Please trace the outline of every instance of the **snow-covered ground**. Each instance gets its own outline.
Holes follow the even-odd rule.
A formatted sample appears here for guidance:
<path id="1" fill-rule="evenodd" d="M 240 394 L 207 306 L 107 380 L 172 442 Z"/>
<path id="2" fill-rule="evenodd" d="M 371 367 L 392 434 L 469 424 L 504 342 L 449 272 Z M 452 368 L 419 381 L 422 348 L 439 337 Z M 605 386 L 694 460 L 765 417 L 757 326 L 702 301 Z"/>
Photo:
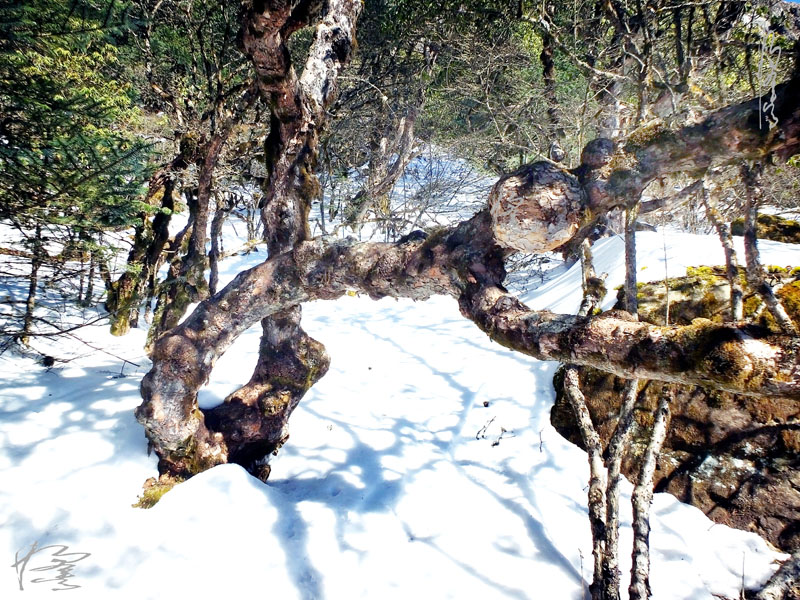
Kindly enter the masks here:
<path id="1" fill-rule="evenodd" d="M 0 354 L 0 555 L 6 566 L 0 569 L 0 597 L 50 597 L 53 587 L 73 598 L 259 597 L 289 599 L 583 599 L 591 576 L 591 545 L 586 506 L 588 467 L 585 454 L 561 438 L 549 424 L 554 364 L 539 362 L 499 347 L 459 314 L 454 299 L 436 298 L 424 303 L 346 297 L 304 305 L 304 326 L 332 355 L 331 369 L 302 402 L 291 420 L 291 439 L 272 462 L 272 476 L 265 485 L 234 465 L 219 466 L 178 486 L 150 510 L 132 509 L 145 479 L 156 474 L 154 456 L 148 457 L 143 431 L 131 412 L 140 401 L 137 385 L 150 364 L 142 352 L 144 331 L 113 339 L 100 325 L 79 333 L 92 347 L 73 341 L 52 342 L 51 354 L 66 361 L 49 370 L 26 358 Z M 742 582 L 749 588 L 768 578 L 781 557 L 756 535 L 713 524 L 698 510 L 659 493 L 653 505 L 652 584 L 656 600 L 738 598 Z M 642 233 L 637 236 L 641 280 L 663 278 L 665 259 L 671 276 L 683 274 L 686 265 L 720 263 L 723 254 L 715 238 L 680 234 Z M 211 405 L 248 379 L 256 359 L 259 327 L 244 334 L 220 360 L 200 401 Z M 524 296 L 532 307 L 574 312 L 580 301 L 579 265 Z M 622 282 L 622 239 L 610 238 L 595 245 L 596 270 L 609 272 L 609 288 Z M 799 247 L 761 241 L 764 263 L 800 265 Z M 223 283 L 264 257 L 263 252 L 229 258 L 221 266 Z M 625 501 L 622 516 L 623 579 L 629 570 L 630 509 Z M 33 544 L 52 547 L 33 554 L 22 573 L 11 565 L 30 553 Z M 63 571 L 35 571 L 55 558 Z"/>

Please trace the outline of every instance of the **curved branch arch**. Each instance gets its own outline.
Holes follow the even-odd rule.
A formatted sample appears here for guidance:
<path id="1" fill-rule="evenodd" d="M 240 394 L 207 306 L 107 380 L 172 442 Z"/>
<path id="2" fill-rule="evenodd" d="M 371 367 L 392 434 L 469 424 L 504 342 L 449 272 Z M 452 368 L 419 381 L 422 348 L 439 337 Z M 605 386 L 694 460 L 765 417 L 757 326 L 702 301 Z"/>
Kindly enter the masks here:
<path id="1" fill-rule="evenodd" d="M 659 327 L 631 320 L 626 313 L 606 313 L 592 318 L 530 310 L 503 289 L 505 248 L 498 247 L 489 212 L 485 209 L 469 220 L 429 235 L 412 235 L 396 243 L 328 244 L 321 240 L 301 241 L 292 248 L 237 276 L 226 288 L 202 303 L 186 321 L 160 338 L 153 349 L 153 367 L 141 384 L 143 403 L 135 413 L 159 456 L 161 472 L 189 476 L 229 459 L 232 446 L 248 436 L 249 421 L 228 421 L 223 432 L 197 408 L 197 391 L 207 380 L 218 357 L 253 323 L 310 300 L 336 298 L 353 289 L 377 298 L 388 296 L 424 299 L 439 293 L 457 297 L 461 312 L 498 343 L 541 360 L 555 360 L 592 366 L 624 376 L 702 385 L 752 396 L 784 396 L 800 399 L 800 340 L 792 336 L 772 335 L 748 325 L 719 325 L 700 320 L 686 327 Z M 603 180 L 592 179 L 592 185 L 603 184 L 609 207 L 638 197 L 648 182 L 665 173 L 702 171 L 716 165 L 777 154 L 785 157 L 800 151 L 800 77 L 776 87 L 775 113 L 780 121 L 772 131 L 758 125 L 758 99 L 716 111 L 700 124 L 661 134 L 643 146 L 626 148 L 634 167 L 615 171 Z M 249 406 L 256 419 L 267 418 L 273 406 Z M 317 375 L 327 369 L 326 356 L 306 367 Z M 267 447 L 280 445 L 282 432 L 273 430 Z M 280 407 L 286 419 L 294 406 Z"/>

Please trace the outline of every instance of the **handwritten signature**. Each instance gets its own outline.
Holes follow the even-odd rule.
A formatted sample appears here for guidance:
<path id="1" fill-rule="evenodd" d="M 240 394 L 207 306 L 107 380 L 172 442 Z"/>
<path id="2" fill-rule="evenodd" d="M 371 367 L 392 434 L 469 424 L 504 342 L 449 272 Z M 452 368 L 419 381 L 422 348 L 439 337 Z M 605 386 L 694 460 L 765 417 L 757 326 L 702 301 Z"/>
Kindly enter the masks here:
<path id="1" fill-rule="evenodd" d="M 762 99 L 759 97 L 759 129 L 762 122 L 761 118 L 764 113 L 770 130 L 777 124 L 778 120 L 774 112 L 774 104 L 777 96 L 775 91 L 778 70 L 778 66 L 781 56 L 781 48 L 777 44 L 777 37 L 773 34 L 766 31 L 761 40 L 761 46 L 759 56 L 757 79 L 760 85 L 766 84 L 770 90 L 770 95 L 768 101 L 762 103 Z"/>
<path id="2" fill-rule="evenodd" d="M 18 551 L 15 555 L 15 563 L 11 566 L 16 569 L 20 590 L 24 590 L 23 582 L 26 569 L 32 572 L 44 572 L 53 571 L 51 578 L 41 577 L 31 579 L 29 583 L 40 583 L 55 582 L 52 591 L 60 591 L 80 588 L 81 586 L 69 583 L 69 579 L 75 576 L 72 572 L 76 563 L 90 556 L 90 553 L 76 552 L 68 552 L 68 546 L 58 544 L 39 547 L 38 541 L 33 543 L 27 553 L 21 556 L 22 551 Z M 29 568 L 29 563 L 33 560 L 34 565 L 48 557 L 50 558 L 50 562 Z"/>

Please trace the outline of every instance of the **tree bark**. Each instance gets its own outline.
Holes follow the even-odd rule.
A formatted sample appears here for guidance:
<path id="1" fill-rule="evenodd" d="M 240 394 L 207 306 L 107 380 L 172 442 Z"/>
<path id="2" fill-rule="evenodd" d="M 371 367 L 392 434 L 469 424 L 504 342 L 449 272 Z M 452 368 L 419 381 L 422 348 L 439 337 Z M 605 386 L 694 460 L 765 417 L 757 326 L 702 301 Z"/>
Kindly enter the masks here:
<path id="1" fill-rule="evenodd" d="M 555 64 L 553 58 L 555 41 L 550 32 L 546 30 L 542 38 L 542 50 L 539 57 L 542 65 L 542 73 L 544 81 L 544 96 L 548 104 L 547 112 L 549 120 L 549 158 L 556 162 L 562 162 L 566 156 L 561 144 L 566 136 L 562 123 L 562 116 L 556 93 L 556 83 Z"/>
<path id="2" fill-rule="evenodd" d="M 225 145 L 233 130 L 257 98 L 255 86 L 251 85 L 242 92 L 228 112 L 228 116 L 219 123 L 210 140 L 200 145 L 195 160 L 198 166 L 198 182 L 194 202 L 190 207 L 190 218 L 193 223 L 186 253 L 181 262 L 179 272 L 164 283 L 165 288 L 160 295 L 159 301 L 161 305 L 157 310 L 149 335 L 153 339 L 177 324 L 183 316 L 191 303 L 200 301 L 209 296 L 208 283 L 204 274 L 207 266 L 206 246 L 208 230 L 209 206 L 213 192 L 214 173 Z"/>
<path id="3" fill-rule="evenodd" d="M 589 588 L 593 600 L 604 600 L 603 576 L 603 560 L 605 553 L 606 531 L 605 533 L 607 472 L 603 459 L 603 446 L 592 422 L 585 398 L 580 388 L 579 369 L 573 365 L 568 365 L 565 370 L 564 381 L 565 396 L 575 415 L 584 446 L 587 451 L 590 469 L 588 500 L 589 520 L 593 543 L 593 578 Z M 579 316 L 588 316 L 602 300 L 606 293 L 603 277 L 597 277 L 593 265 L 593 260 L 589 240 L 583 240 L 581 247 L 582 253 L 581 258 L 583 281 L 583 299 L 578 312 Z"/>
<path id="4" fill-rule="evenodd" d="M 369 211 L 374 208 L 376 202 L 388 195 L 408 165 L 418 154 L 414 150 L 415 137 L 414 133 L 416 121 L 421 106 L 411 106 L 405 117 L 401 118 L 396 125 L 396 129 L 392 142 L 388 148 L 388 134 L 384 131 L 373 150 L 369 166 L 370 176 L 366 187 L 358 192 L 348 203 L 354 204 L 358 209 L 349 221 L 360 227 Z M 396 159 L 389 165 L 390 158 L 394 155 Z"/>
<path id="5" fill-rule="evenodd" d="M 713 204 L 710 197 L 710 193 L 707 187 L 703 186 L 702 191 L 702 197 L 707 216 L 717 232 L 724 250 L 726 269 L 726 277 L 730 286 L 731 317 L 734 322 L 743 321 L 743 291 L 739 277 L 738 265 L 730 229 Z"/>
<path id="6" fill-rule="evenodd" d="M 214 216 L 212 220 L 210 233 L 211 245 L 210 251 L 208 257 L 210 270 L 209 279 L 209 294 L 212 295 L 217 292 L 219 277 L 218 263 L 222 253 L 221 244 L 222 229 L 225 221 L 233 207 L 232 199 L 225 197 L 219 197 Z"/>
<path id="7" fill-rule="evenodd" d="M 581 254 L 582 276 L 583 298 L 578 311 L 578 316 L 584 316 L 591 315 L 599 304 L 603 301 L 607 292 L 605 285 L 606 273 L 597 276 L 593 264 L 593 258 L 591 250 L 591 245 L 588 239 L 584 239 L 581 245 Z"/>
<path id="8" fill-rule="evenodd" d="M 80 300 L 81 306 L 88 307 L 93 304 L 94 286 L 94 280 L 97 260 L 96 257 L 96 252 L 93 250 L 89 250 L 89 268 L 87 278 L 87 284 L 84 297 Z"/>
<path id="9" fill-rule="evenodd" d="M 638 215 L 638 205 L 627 209 L 625 213 L 625 265 L 626 269 L 625 286 L 625 308 L 627 312 L 634 316 L 638 316 L 638 299 L 637 276 L 636 253 L 636 241 L 635 234 Z"/>
<path id="10" fill-rule="evenodd" d="M 315 172 L 318 156 L 318 137 L 325 120 L 325 112 L 336 96 L 338 74 L 348 60 L 354 44 L 355 26 L 362 4 L 354 0 L 331 0 L 324 2 L 306 2 L 294 6 L 277 1 L 251 7 L 244 18 L 243 45 L 256 67 L 258 89 L 271 108 L 270 132 L 265 143 L 268 177 L 261 214 L 269 255 L 277 256 L 290 251 L 309 238 L 308 215 L 312 201 L 321 193 Z M 301 308 L 290 303 L 274 313 L 263 315 L 258 364 L 249 382 L 228 397 L 222 405 L 208 412 L 199 439 L 204 439 L 207 426 L 214 434 L 208 445 L 220 448 L 209 460 L 216 462 L 234 461 L 264 480 L 269 474 L 268 455 L 278 450 L 288 436 L 288 418 L 305 393 L 327 371 L 329 359 L 324 347 L 300 328 Z M 291 64 L 286 44 L 293 31 L 319 20 L 302 76 L 298 79 Z M 162 456 L 162 462 L 170 462 L 169 470 L 186 476 L 195 473 L 194 466 L 178 456 L 176 462 Z M 201 448 L 194 456 L 204 456 Z"/>
<path id="11" fill-rule="evenodd" d="M 605 539 L 602 572 L 603 597 L 607 600 L 620 600 L 619 544 L 619 502 L 622 462 L 630 435 L 633 422 L 633 412 L 638 393 L 639 379 L 630 379 L 625 385 L 616 426 L 606 449 L 605 464 L 607 468 Z M 635 227 L 638 211 L 638 203 L 627 209 L 625 216 L 625 303 L 626 309 L 633 319 L 638 319 L 636 246 L 635 241 Z"/>
<path id="12" fill-rule="evenodd" d="M 198 185 L 194 202 L 190 207 L 193 223 L 186 253 L 181 262 L 180 269 L 176 276 L 165 282 L 166 288 L 160 298 L 162 305 L 157 312 L 157 317 L 151 326 L 153 336 L 155 337 L 175 326 L 183 316 L 190 303 L 199 301 L 208 296 L 208 284 L 205 278 L 205 271 L 207 264 L 205 247 L 207 238 L 209 207 L 212 191 L 213 173 L 224 145 L 232 129 L 233 120 L 229 118 L 229 122 L 207 144 L 201 152 L 202 159 L 199 166 Z"/>
<path id="13" fill-rule="evenodd" d="M 760 173 L 762 168 L 759 163 L 751 167 L 742 164 L 741 175 L 746 187 L 744 214 L 744 238 L 746 262 L 746 271 L 748 283 L 753 290 L 762 298 L 768 309 L 782 330 L 791 334 L 797 334 L 796 328 L 775 294 L 771 286 L 767 283 L 762 265 L 760 261 L 756 238 L 758 205 L 763 194 L 760 185 Z"/>
<path id="14" fill-rule="evenodd" d="M 697 192 L 702 186 L 703 180 L 698 180 L 685 187 L 675 194 L 671 196 L 659 198 L 655 198 L 650 200 L 639 202 L 639 214 L 645 214 L 663 209 L 671 210 L 679 206 Z"/>
<path id="15" fill-rule="evenodd" d="M 154 276 L 163 251 L 169 237 L 168 228 L 174 206 L 173 193 L 175 189 L 176 175 L 187 168 L 194 159 L 192 152 L 194 145 L 181 143 L 180 151 L 172 161 L 155 172 L 149 182 L 146 203 L 152 203 L 157 193 L 162 192 L 160 209 L 150 223 L 148 214 L 141 214 L 142 223 L 136 226 L 134 234 L 134 242 L 127 259 L 128 268 L 111 286 L 107 294 L 106 307 L 110 313 L 111 331 L 112 335 L 125 335 L 137 320 L 143 290 Z"/>
<path id="16" fill-rule="evenodd" d="M 584 396 L 581 392 L 577 367 L 569 366 L 565 373 L 564 386 L 565 396 L 573 409 L 583 442 L 588 454 L 590 469 L 590 476 L 588 496 L 588 510 L 593 543 L 593 580 L 589 587 L 592 600 L 604 600 L 603 573 L 603 560 L 605 555 L 606 535 L 606 503 L 607 473 L 603 458 L 602 444 L 591 420 Z"/>
<path id="17" fill-rule="evenodd" d="M 619 600 L 620 588 L 619 553 L 618 543 L 619 537 L 619 490 L 622 477 L 621 472 L 622 459 L 629 439 L 633 420 L 633 410 L 638 394 L 639 379 L 633 379 L 626 382 L 616 428 L 606 449 L 605 463 L 608 470 L 607 478 L 606 499 L 605 543 L 602 568 L 602 584 L 606 600 Z"/>
<path id="18" fill-rule="evenodd" d="M 773 153 L 783 161 L 800 151 L 800 75 L 776 87 L 775 113 L 778 123 L 771 131 L 765 123 L 759 123 L 759 102 L 767 102 L 767 97 L 757 98 L 716 111 L 699 123 L 671 131 L 664 131 L 642 145 L 630 142 L 624 148 L 633 164 L 631 169 L 618 169 L 608 178 L 608 193 L 623 205 L 625 198 L 635 197 L 653 180 L 664 175 L 681 173 L 698 174 L 716 166 L 740 164 L 742 160 L 759 160 Z"/>
<path id="19" fill-rule="evenodd" d="M 152 302 L 151 295 L 157 299 L 153 320 L 158 324 L 162 309 L 171 301 L 168 295 L 173 289 L 171 282 L 179 277 L 184 253 L 188 244 L 188 239 L 194 226 L 195 218 L 195 209 L 193 208 L 195 201 L 193 190 L 184 189 L 184 193 L 189 210 L 189 216 L 185 227 L 171 239 L 163 251 L 164 256 L 171 257 L 165 280 L 159 285 L 156 280 L 156 272 L 159 267 L 158 259 L 148 281 L 148 302 Z M 152 351 L 153 344 L 162 331 L 157 327 L 151 326 L 148 332 L 145 350 L 149 355 Z"/>
<path id="20" fill-rule="evenodd" d="M 629 600 L 645 600 L 651 598 L 651 591 L 649 579 L 650 568 L 649 543 L 650 525 L 649 521 L 650 507 L 653 495 L 653 480 L 657 458 L 666 437 L 670 414 L 671 390 L 666 387 L 657 406 L 650 440 L 643 457 L 639 475 L 632 497 L 634 539 L 633 543 L 631 581 L 629 588 Z"/>
<path id="21" fill-rule="evenodd" d="M 589 365 L 629 378 L 646 378 L 707 386 L 754 396 L 786 396 L 800 398 L 800 368 L 794 338 L 773 334 L 745 325 L 718 325 L 701 319 L 686 327 L 659 327 L 631 320 L 627 314 L 613 311 L 594 317 L 554 314 L 547 311 L 531 311 L 499 286 L 505 275 L 502 261 L 505 251 L 494 244 L 488 213 L 484 210 L 469 221 L 426 237 L 413 235 L 394 244 L 344 242 L 328 246 L 319 240 L 308 241 L 239 275 L 225 288 L 201 304 L 183 323 L 158 339 L 153 350 L 153 367 L 142 382 L 143 403 L 136 413 L 159 454 L 179 461 L 198 438 L 209 445 L 199 452 L 213 458 L 223 451 L 223 437 L 210 439 L 196 404 L 197 391 L 207 379 L 217 358 L 254 322 L 312 299 L 336 299 L 352 289 L 377 298 L 389 296 L 423 300 L 440 293 L 458 297 L 461 312 L 500 344 L 539 359 Z"/>
<path id="22" fill-rule="evenodd" d="M 35 228 L 34 239 L 32 244 L 31 263 L 31 269 L 29 277 L 29 287 L 25 305 L 25 310 L 20 340 L 23 344 L 28 345 L 33 326 L 34 314 L 36 303 L 39 270 L 43 262 L 43 253 L 41 224 L 37 223 Z"/>
<path id="23" fill-rule="evenodd" d="M 223 404 L 206 412 L 205 423 L 211 430 L 224 433 L 229 461 L 242 465 L 259 478 L 266 479 L 270 470 L 264 458 L 278 451 L 288 437 L 288 419 L 306 392 L 327 372 L 330 362 L 324 346 L 306 334 L 300 326 L 301 306 L 293 306 L 262 322 L 263 333 L 259 349 L 259 360 L 250 382 L 226 398 Z"/>

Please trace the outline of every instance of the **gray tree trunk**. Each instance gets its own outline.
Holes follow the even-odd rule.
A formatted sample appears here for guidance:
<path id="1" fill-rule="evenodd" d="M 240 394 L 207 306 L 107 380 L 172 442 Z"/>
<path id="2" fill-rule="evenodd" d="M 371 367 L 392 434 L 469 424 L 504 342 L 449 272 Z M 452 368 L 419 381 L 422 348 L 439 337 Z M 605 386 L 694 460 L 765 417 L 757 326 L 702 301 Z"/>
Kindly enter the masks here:
<path id="1" fill-rule="evenodd" d="M 633 541 L 631 582 L 629 588 L 629 600 L 645 600 L 651 598 L 651 590 L 649 578 L 650 570 L 649 540 L 650 528 L 649 516 L 653 493 L 653 481 L 657 458 L 666 437 L 670 414 L 671 390 L 666 387 L 657 406 L 650 440 L 643 457 L 640 472 L 632 496 L 633 520 Z"/>
<path id="2" fill-rule="evenodd" d="M 723 219 L 712 202 L 708 188 L 704 186 L 702 190 L 703 203 L 708 217 L 718 234 L 724 250 L 726 266 L 726 274 L 730 287 L 731 316 L 733 321 L 738 322 L 743 320 L 743 291 L 739 278 L 738 265 L 729 226 Z"/>
<path id="3" fill-rule="evenodd" d="M 744 236 L 747 280 L 751 288 L 759 294 L 777 323 L 785 332 L 796 335 L 797 330 L 771 287 L 766 280 L 763 267 L 760 262 L 759 253 L 757 246 L 757 222 L 758 206 L 763 195 L 760 184 L 760 178 L 762 167 L 758 162 L 751 167 L 743 164 L 740 171 L 746 190 L 744 212 Z"/>

